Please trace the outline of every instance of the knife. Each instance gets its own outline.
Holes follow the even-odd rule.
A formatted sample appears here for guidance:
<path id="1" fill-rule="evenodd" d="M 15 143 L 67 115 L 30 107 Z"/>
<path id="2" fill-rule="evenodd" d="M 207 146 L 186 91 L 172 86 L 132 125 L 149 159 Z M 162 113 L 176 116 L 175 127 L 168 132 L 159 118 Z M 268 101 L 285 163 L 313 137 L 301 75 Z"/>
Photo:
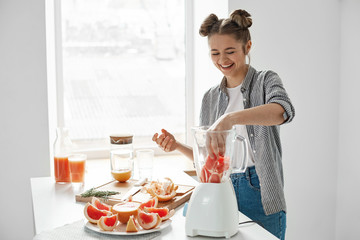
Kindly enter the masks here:
<path id="1" fill-rule="evenodd" d="M 141 179 L 135 183 L 131 189 L 127 192 L 126 192 L 122 198 L 124 200 L 128 199 L 129 197 L 134 195 L 141 190 L 143 185 L 147 182 L 147 178 L 143 178 Z"/>

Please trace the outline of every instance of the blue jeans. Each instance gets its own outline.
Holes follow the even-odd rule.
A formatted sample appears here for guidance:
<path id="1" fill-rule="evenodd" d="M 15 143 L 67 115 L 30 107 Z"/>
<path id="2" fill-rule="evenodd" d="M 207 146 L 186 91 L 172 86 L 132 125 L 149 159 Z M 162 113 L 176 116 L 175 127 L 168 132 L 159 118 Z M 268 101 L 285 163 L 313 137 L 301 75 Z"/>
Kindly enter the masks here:
<path id="1" fill-rule="evenodd" d="M 238 207 L 239 211 L 247 216 L 254 221 L 258 222 L 259 224 L 278 238 L 282 240 L 286 239 L 285 238 L 286 222 L 286 213 L 283 211 L 269 215 L 265 215 L 265 214 L 261 200 L 260 187 L 258 176 L 255 170 L 255 166 L 247 168 L 246 173 L 239 173 L 231 174 L 231 178 L 235 191 L 237 199 Z"/>

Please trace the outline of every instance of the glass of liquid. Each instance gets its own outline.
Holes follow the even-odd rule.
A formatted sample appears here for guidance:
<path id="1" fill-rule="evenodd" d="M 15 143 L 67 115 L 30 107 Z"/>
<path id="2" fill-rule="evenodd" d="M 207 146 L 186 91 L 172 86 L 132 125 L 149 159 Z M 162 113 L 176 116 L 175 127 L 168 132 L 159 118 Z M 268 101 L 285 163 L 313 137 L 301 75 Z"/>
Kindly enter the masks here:
<path id="1" fill-rule="evenodd" d="M 136 151 L 136 155 L 138 163 L 139 174 L 140 178 L 147 178 L 148 180 L 152 180 L 153 168 L 153 162 L 154 154 L 154 150 L 150 149 L 140 149 Z"/>
<path id="2" fill-rule="evenodd" d="M 114 179 L 118 180 L 120 182 L 125 182 L 131 178 L 133 171 L 134 162 L 133 161 L 133 151 L 129 149 L 117 149 L 111 151 L 110 155 L 111 169 L 111 173 Z"/>

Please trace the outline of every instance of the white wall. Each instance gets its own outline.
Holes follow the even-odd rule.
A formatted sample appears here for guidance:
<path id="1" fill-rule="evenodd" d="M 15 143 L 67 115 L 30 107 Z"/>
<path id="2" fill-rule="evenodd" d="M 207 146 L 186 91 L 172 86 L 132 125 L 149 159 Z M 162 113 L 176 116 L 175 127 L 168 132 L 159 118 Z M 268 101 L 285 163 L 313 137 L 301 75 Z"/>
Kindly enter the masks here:
<path id="1" fill-rule="evenodd" d="M 296 116 L 293 122 L 281 127 L 283 154 L 283 162 L 285 174 L 285 191 L 288 207 L 288 225 L 286 237 L 292 240 L 318 240 L 322 239 L 327 240 L 335 239 L 335 232 L 337 163 L 338 125 L 340 58 L 340 29 L 339 2 L 335 0 L 307 0 L 299 1 L 277 0 L 273 1 L 229 0 L 230 11 L 240 8 L 248 10 L 253 15 L 253 25 L 251 29 L 253 40 L 253 49 L 251 55 L 252 64 L 257 70 L 272 69 L 279 74 L 295 106 Z"/>
<path id="2" fill-rule="evenodd" d="M 341 3 L 341 71 L 340 97 L 339 147 L 338 164 L 338 184 L 336 230 L 336 239 L 341 240 L 343 239 L 350 240 L 360 239 L 360 192 L 359 190 L 360 176 L 359 172 L 360 168 L 359 154 L 357 150 L 359 149 L 360 123 L 359 91 L 360 87 L 360 62 L 359 58 L 360 54 L 360 0 L 343 0 Z"/>
<path id="3" fill-rule="evenodd" d="M 245 8 L 253 15 L 254 23 L 252 30 L 253 38 L 252 65 L 258 69 L 273 69 L 280 74 L 296 108 L 296 117 L 293 123 L 282 126 L 282 137 L 284 152 L 285 188 L 288 205 L 288 220 L 287 239 L 335 239 L 335 221 L 336 223 L 336 239 L 354 239 L 359 237 L 359 200 L 358 184 L 360 176 L 357 171 L 360 165 L 356 151 L 360 129 L 358 124 L 360 115 L 355 95 L 360 86 L 359 63 L 357 59 L 360 54 L 359 17 L 360 5 L 358 0 L 317 0 L 291 1 L 281 0 L 269 1 L 229 0 L 229 9 Z M 0 221 L 0 239 L 31 239 L 34 233 L 30 186 L 30 177 L 49 176 L 49 142 L 47 102 L 45 39 L 45 1 L 9 0 L 0 0 L 0 152 L 2 167 L 0 176 L 1 190 L 0 202 L 4 216 Z M 341 29 L 342 40 L 340 56 L 340 12 L 341 9 L 342 22 Z M 21 220 L 21 229 L 11 222 Z M 341 56 L 341 69 L 338 62 Z M 336 185 L 339 191 L 336 196 Z"/>
<path id="4" fill-rule="evenodd" d="M 47 97 L 45 31 L 45 1 L 11 0 L 0 0 L 0 124 L 1 128 L 0 135 L 0 155 L 1 167 L 0 180 L 1 192 L 0 203 L 2 213 L 0 221 L 0 239 L 14 239 L 18 240 L 25 239 L 32 239 L 34 232 L 30 184 L 30 177 L 49 176 L 49 158 Z"/>

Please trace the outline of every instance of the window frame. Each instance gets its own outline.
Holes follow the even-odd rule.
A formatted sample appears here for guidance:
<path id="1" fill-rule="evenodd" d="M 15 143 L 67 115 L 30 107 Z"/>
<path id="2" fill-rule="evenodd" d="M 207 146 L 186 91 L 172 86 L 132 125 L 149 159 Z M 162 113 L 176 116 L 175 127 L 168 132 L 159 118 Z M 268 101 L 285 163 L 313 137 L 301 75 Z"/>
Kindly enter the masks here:
<path id="1" fill-rule="evenodd" d="M 190 144 L 192 143 L 191 128 L 195 124 L 194 103 L 194 26 L 194 4 L 192 0 L 184 0 L 185 18 L 185 143 Z M 55 113 L 56 111 L 55 127 L 64 127 L 65 123 L 64 118 L 64 92 L 63 77 L 62 34 L 61 4 L 62 0 L 53 0 L 54 25 L 55 73 L 55 89 L 56 94 L 55 101 L 56 103 L 51 105 L 56 108 Z M 108 147 L 104 147 L 96 148 L 96 142 L 93 144 L 80 140 L 75 142 L 78 147 L 76 149 L 87 154 L 89 159 L 108 158 Z M 160 155 L 166 153 L 154 145 L 150 146 L 139 146 L 135 145 L 135 148 L 150 148 L 154 149 L 156 155 Z M 48 124 L 50 126 L 55 124 Z"/>

